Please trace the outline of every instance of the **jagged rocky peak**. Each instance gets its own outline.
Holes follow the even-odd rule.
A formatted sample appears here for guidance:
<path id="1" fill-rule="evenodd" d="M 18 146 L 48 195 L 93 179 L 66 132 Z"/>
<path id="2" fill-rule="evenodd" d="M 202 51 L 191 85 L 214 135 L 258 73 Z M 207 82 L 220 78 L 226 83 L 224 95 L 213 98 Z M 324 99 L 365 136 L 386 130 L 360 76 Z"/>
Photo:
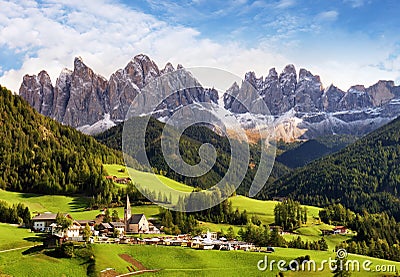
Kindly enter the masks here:
<path id="1" fill-rule="evenodd" d="M 299 72 L 299 82 L 303 81 L 316 82 L 320 83 L 322 86 L 321 82 L 320 77 L 319 75 L 314 75 L 309 71 L 303 68 L 301 68 Z"/>
<path id="2" fill-rule="evenodd" d="M 74 62 L 74 67 L 73 74 L 77 76 L 84 77 L 87 79 L 93 78 L 94 73 L 93 70 L 86 65 L 81 57 L 75 57 Z"/>
<path id="3" fill-rule="evenodd" d="M 341 110 L 353 110 L 366 108 L 371 107 L 373 106 L 371 97 L 367 94 L 366 89 L 364 85 L 356 85 L 351 87 L 340 101 L 339 106 Z"/>
<path id="4" fill-rule="evenodd" d="M 238 82 L 234 82 L 228 90 L 224 93 L 223 98 L 224 108 L 229 110 L 235 113 L 239 113 L 239 114 L 247 112 L 247 110 L 243 104 L 239 101 L 237 99 L 238 94 L 241 93 L 241 87 L 236 83 Z"/>
<path id="5" fill-rule="evenodd" d="M 245 74 L 245 81 L 249 82 L 252 86 L 258 90 L 262 89 L 263 85 L 263 76 L 262 76 L 259 78 L 257 78 L 255 72 L 251 71 Z"/>
<path id="6" fill-rule="evenodd" d="M 38 77 L 40 84 L 51 84 L 51 79 L 47 72 L 44 70 L 43 70 L 39 72 Z"/>
<path id="7" fill-rule="evenodd" d="M 50 77 L 46 71 L 42 70 L 38 75 L 28 75 L 28 74 L 23 77 L 23 81 L 21 85 L 19 90 L 19 94 L 31 104 L 36 110 L 45 115 L 49 116 L 52 110 L 53 94 L 53 88 L 52 83 Z"/>
<path id="8" fill-rule="evenodd" d="M 267 75 L 266 79 L 276 79 L 278 78 L 278 74 L 275 68 L 271 68 L 269 71 L 268 76 Z"/>
<path id="9" fill-rule="evenodd" d="M 169 62 L 165 65 L 164 70 L 163 68 L 160 72 L 161 74 L 170 73 L 174 71 L 175 71 L 175 69 L 171 63 Z"/>
<path id="10" fill-rule="evenodd" d="M 58 78 L 57 78 L 54 90 L 53 111 L 52 117 L 58 121 L 63 123 L 63 119 L 65 114 L 66 108 L 70 95 L 70 90 L 73 71 L 70 70 L 66 68 L 64 68 L 61 72 Z"/>
<path id="11" fill-rule="evenodd" d="M 280 75 L 279 78 L 280 85 L 282 89 L 282 93 L 286 96 L 288 96 L 294 94 L 295 92 L 297 81 L 297 77 L 296 70 L 293 64 L 288 64 L 284 69 Z"/>
<path id="12" fill-rule="evenodd" d="M 147 56 L 143 54 L 139 54 L 134 57 L 128 64 L 125 68 L 125 72 L 129 75 L 131 79 L 139 88 L 143 88 L 148 82 L 154 78 L 159 76 L 160 72 L 158 66 Z"/>
<path id="13" fill-rule="evenodd" d="M 301 112 L 316 112 L 322 109 L 321 97 L 323 92 L 322 85 L 321 80 L 320 82 L 320 77 L 316 75 L 314 76 L 311 72 L 307 70 L 302 68 L 299 72 L 299 78 L 298 82 L 296 86 L 295 95 L 295 107 L 296 111 Z"/>
<path id="14" fill-rule="evenodd" d="M 322 98 L 322 102 L 323 110 L 326 111 L 330 112 L 334 112 L 339 110 L 339 104 L 340 100 L 344 97 L 345 93 L 345 92 L 332 84 L 329 87 L 324 90 Z"/>
<path id="15" fill-rule="evenodd" d="M 281 76 L 288 76 L 292 77 L 297 78 L 297 73 L 294 65 L 293 64 L 290 64 L 286 65 L 281 74 Z"/>
<path id="16" fill-rule="evenodd" d="M 87 67 L 84 63 L 82 58 L 79 56 L 77 57 L 75 57 L 74 60 L 74 71 L 79 70 L 83 68 L 87 68 Z"/>
<path id="17" fill-rule="evenodd" d="M 359 85 L 351 87 L 346 93 L 332 84 L 324 90 L 319 76 L 301 68 L 297 73 L 294 65 L 288 64 L 279 75 L 275 68 L 270 68 L 265 78 L 256 76 L 255 72 L 249 71 L 245 77 L 246 82 L 233 84 L 223 96 L 223 107 L 240 116 L 254 108 L 260 96 L 264 100 L 270 111 L 285 132 L 295 139 L 301 136 L 306 139 L 332 133 L 361 135 L 387 122 L 400 114 L 400 86 L 395 86 L 394 81 L 381 81 L 370 87 Z M 143 98 L 139 105 L 146 107 L 148 103 L 147 95 L 144 89 L 155 78 L 163 74 L 175 71 L 174 66 L 169 62 L 161 69 L 146 55 L 136 55 L 123 69 L 116 70 L 108 80 L 97 74 L 85 64 L 80 57 L 75 58 L 73 71 L 63 68 L 53 88 L 49 75 L 43 70 L 37 75 L 25 75 L 21 84 L 20 93 L 36 110 L 61 122 L 89 133 L 97 126 L 97 132 L 124 120 L 127 112 L 136 97 Z M 219 103 L 217 90 L 202 88 L 188 71 L 182 70 L 168 84 L 178 87 L 191 80 L 194 84 L 191 89 L 182 89 L 169 96 L 167 81 L 160 94 L 166 98 L 154 113 L 162 118 L 167 117 L 182 106 L 194 103 L 208 102 Z M 249 92 L 255 90 L 246 85 L 250 83 L 255 88 L 256 94 Z M 288 120 L 293 128 L 286 129 Z M 178 64 L 176 70 L 184 69 L 182 65 Z"/>
<path id="18" fill-rule="evenodd" d="M 106 90 L 107 86 L 107 80 L 103 77 L 97 74 L 83 62 L 82 58 L 76 57 L 74 60 L 74 70 L 71 77 L 69 96 L 66 103 L 64 103 L 65 109 L 65 113 L 61 122 L 74 127 L 93 124 L 103 118 L 107 108 L 105 104 L 107 100 Z"/>
<path id="19" fill-rule="evenodd" d="M 367 93 L 371 96 L 372 100 L 372 102 L 375 106 L 379 106 L 385 104 L 395 97 L 396 92 L 396 88 L 394 82 L 395 81 L 388 81 L 380 80 L 380 81 L 367 89 Z"/>
<path id="20" fill-rule="evenodd" d="M 25 75 L 20 90 L 20 95 L 24 98 L 37 110 L 43 114 L 53 118 L 64 124 L 83 130 L 88 133 L 95 129 L 99 132 L 102 126 L 110 127 L 114 124 L 125 120 L 126 114 L 134 99 L 139 95 L 143 88 L 155 78 L 162 74 L 176 71 L 171 63 L 167 63 L 162 71 L 147 55 L 140 54 L 134 57 L 125 67 L 114 72 L 108 80 L 94 72 L 91 68 L 86 65 L 81 57 L 74 58 L 74 70 L 63 69 L 57 79 L 54 88 L 49 77 L 45 71 L 33 76 Z M 195 102 L 218 102 L 218 94 L 216 90 L 199 87 L 173 94 L 165 103 L 167 110 L 173 110 L 180 106 Z M 176 82 L 184 82 L 192 75 L 183 71 L 178 79 L 172 79 Z M 178 65 L 178 69 L 183 69 L 182 65 Z M 173 85 L 180 85 L 175 82 Z"/>

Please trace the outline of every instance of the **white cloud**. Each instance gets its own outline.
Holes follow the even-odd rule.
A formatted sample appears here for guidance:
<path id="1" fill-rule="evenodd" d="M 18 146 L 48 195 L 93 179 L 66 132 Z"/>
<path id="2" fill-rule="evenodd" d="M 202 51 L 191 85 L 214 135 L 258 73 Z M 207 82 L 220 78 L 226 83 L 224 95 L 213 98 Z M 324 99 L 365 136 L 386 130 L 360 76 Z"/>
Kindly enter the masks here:
<path id="1" fill-rule="evenodd" d="M 353 8 L 357 8 L 363 6 L 365 4 L 365 0 L 344 0 L 344 3 L 349 3 Z"/>
<path id="2" fill-rule="evenodd" d="M 206 66 L 221 68 L 241 76 L 250 69 L 260 75 L 266 75 L 269 68 L 274 67 L 279 71 L 288 63 L 293 63 L 298 67 L 305 67 L 320 75 L 325 85 L 332 82 L 344 89 L 355 83 L 363 83 L 368 84 L 379 79 L 399 79 L 399 71 L 369 66 L 372 64 L 378 64 L 390 54 L 389 50 L 370 51 L 365 46 L 369 41 L 363 38 L 344 37 L 343 41 L 359 41 L 359 45 L 345 45 L 343 49 L 349 50 L 347 55 L 328 47 L 320 41 L 303 44 L 297 35 L 317 31 L 315 24 L 311 22 L 306 23 L 299 17 L 283 16 L 262 27 L 274 29 L 274 36 L 268 36 L 259 39 L 257 44 L 249 48 L 234 40 L 223 43 L 204 38 L 204 34 L 200 34 L 198 30 L 159 20 L 152 16 L 132 9 L 121 4 L 116 4 L 114 0 L 89 1 L 73 0 L 44 0 L 41 5 L 31 1 L 11 2 L 0 0 L 0 47 L 22 54 L 23 59 L 21 68 L 6 70 L 4 65 L 0 83 L 17 92 L 24 74 L 36 74 L 43 69 L 47 69 L 54 83 L 63 67 L 72 68 L 74 56 L 81 56 L 87 65 L 107 78 L 116 70 L 125 66 L 130 59 L 137 54 L 142 53 L 149 55 L 161 68 L 168 60 L 175 65 L 180 63 L 187 67 Z M 339 15 L 334 10 L 320 14 L 321 19 L 334 20 Z M 359 49 L 367 49 L 364 55 L 352 55 L 359 53 Z M 288 5 L 292 2 L 283 0 L 278 3 Z M 238 4 L 245 4 L 244 0 Z"/>
<path id="3" fill-rule="evenodd" d="M 276 8 L 283 9 L 294 6 L 295 5 L 295 1 L 293 0 L 281 0 L 277 3 Z"/>
<path id="4" fill-rule="evenodd" d="M 319 13 L 316 17 L 317 21 L 335 21 L 338 17 L 339 13 L 338 12 L 334 10 L 329 10 L 331 11 L 327 11 Z"/>
<path id="5" fill-rule="evenodd" d="M 180 26 L 173 26 L 158 20 L 153 17 L 114 3 L 102 2 L 62 1 L 51 0 L 44 5 L 32 5 L 29 9 L 26 3 L 18 4 L 0 1 L 2 7 L 1 16 L 7 18 L 1 23 L 0 38 L 0 47 L 6 47 L 16 52 L 26 52 L 21 68 L 6 71 L 0 79 L 0 83 L 17 92 L 24 74 L 36 74 L 42 69 L 46 69 L 54 82 L 63 67 L 72 67 L 74 56 L 82 56 L 85 62 L 97 72 L 108 78 L 111 73 L 124 66 L 135 55 L 141 53 L 147 54 L 161 66 L 169 61 L 187 66 L 203 65 L 218 67 L 223 67 L 238 74 L 243 74 L 249 68 L 256 67 L 265 72 L 267 65 L 280 64 L 284 62 L 284 58 L 280 55 L 258 49 L 244 49 L 236 43 L 220 44 L 208 39 L 199 39 L 199 32 L 194 29 Z M 258 61 L 263 61 L 263 67 L 257 66 Z M 61 11 L 60 3 L 64 7 Z"/>

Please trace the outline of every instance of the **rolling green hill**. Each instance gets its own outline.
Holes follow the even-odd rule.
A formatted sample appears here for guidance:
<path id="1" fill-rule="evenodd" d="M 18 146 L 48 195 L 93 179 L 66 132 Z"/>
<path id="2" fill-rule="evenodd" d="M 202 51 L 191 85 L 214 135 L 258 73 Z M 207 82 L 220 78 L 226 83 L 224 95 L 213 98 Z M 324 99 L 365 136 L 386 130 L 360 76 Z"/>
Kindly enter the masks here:
<path id="1" fill-rule="evenodd" d="M 390 123 L 362 138 L 339 152 L 311 163 L 280 179 L 260 193 L 260 197 L 265 199 L 274 196 L 285 196 L 298 200 L 304 204 L 323 206 L 333 202 L 340 203 L 346 207 L 361 213 L 364 209 L 371 213 L 386 211 L 389 215 L 393 215 L 396 219 L 400 220 L 400 165 L 399 161 L 400 151 L 400 118 Z"/>
<path id="2" fill-rule="evenodd" d="M 228 138 L 217 134 L 207 127 L 195 125 L 188 127 L 180 138 L 180 152 L 185 162 L 192 165 L 199 163 L 200 159 L 198 152 L 199 147 L 204 143 L 210 143 L 215 147 L 217 154 L 216 162 L 210 171 L 199 177 L 189 177 L 183 176 L 170 169 L 163 157 L 161 149 L 161 135 L 165 124 L 160 122 L 154 118 L 150 118 L 146 133 L 146 141 L 145 143 L 147 156 L 152 167 L 164 173 L 168 177 L 194 187 L 198 187 L 203 189 L 208 188 L 221 180 L 227 171 L 230 160 L 230 146 Z M 120 150 L 122 149 L 122 142 L 123 124 L 120 124 L 94 137 L 99 141 L 110 147 Z M 247 169 L 247 173 L 241 185 L 237 191 L 240 194 L 246 195 L 255 175 L 257 171 L 257 166 L 253 168 L 251 165 L 244 164 Z M 270 182 L 287 173 L 291 170 L 279 162 L 275 162 L 269 181 Z M 257 164 L 260 156 L 260 147 L 256 144 L 251 144 L 250 149 L 251 163 Z M 136 132 L 129 135 L 132 145 L 127 149 L 129 155 L 136 156 L 139 148 L 135 143 L 141 140 L 135 140 Z M 140 125 L 143 119 L 139 118 L 133 118 L 136 122 Z"/>
<path id="3" fill-rule="evenodd" d="M 94 139 L 79 132 L 70 127 L 64 126 L 54 120 L 41 115 L 37 112 L 23 99 L 4 88 L 0 87 L 0 188 L 13 191 L 43 193 L 48 194 L 61 194 L 84 193 L 92 195 L 100 192 L 110 185 L 103 177 L 102 163 L 122 163 L 122 154 L 99 143 Z"/>

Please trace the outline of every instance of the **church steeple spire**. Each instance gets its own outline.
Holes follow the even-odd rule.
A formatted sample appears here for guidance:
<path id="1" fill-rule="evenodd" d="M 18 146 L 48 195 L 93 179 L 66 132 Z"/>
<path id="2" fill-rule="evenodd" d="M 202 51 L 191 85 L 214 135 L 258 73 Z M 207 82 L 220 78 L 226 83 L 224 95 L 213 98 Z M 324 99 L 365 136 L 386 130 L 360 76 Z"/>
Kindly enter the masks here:
<path id="1" fill-rule="evenodd" d="M 126 205 L 124 211 L 124 217 L 125 231 L 128 232 L 129 228 L 129 222 L 131 218 L 131 207 L 128 194 L 127 193 L 126 201 Z"/>

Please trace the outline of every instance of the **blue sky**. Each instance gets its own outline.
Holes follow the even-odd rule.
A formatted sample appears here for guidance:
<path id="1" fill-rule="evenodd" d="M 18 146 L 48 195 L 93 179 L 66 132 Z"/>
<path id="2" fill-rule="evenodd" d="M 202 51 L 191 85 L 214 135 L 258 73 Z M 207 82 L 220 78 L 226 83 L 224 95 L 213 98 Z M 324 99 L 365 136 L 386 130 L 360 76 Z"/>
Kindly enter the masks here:
<path id="1" fill-rule="evenodd" d="M 325 86 L 333 83 L 346 90 L 353 84 L 371 85 L 380 79 L 391 79 L 400 84 L 400 20 L 397 14 L 400 9 L 400 1 L 358 0 L 281 0 L 265 1 L 243 0 L 228 1 L 218 0 L 167 1 L 141 0 L 134 1 L 102 0 L 79 1 L 75 0 L 8 1 L 0 0 L 0 82 L 16 92 L 24 74 L 36 74 L 42 69 L 46 69 L 54 81 L 63 67 L 71 68 L 74 56 L 79 56 L 97 72 L 108 78 L 111 73 L 124 66 L 135 54 L 146 53 L 161 67 L 167 62 L 180 63 L 187 67 L 194 66 L 208 66 L 221 68 L 242 76 L 248 71 L 255 71 L 258 76 L 267 74 L 269 68 L 275 67 L 279 73 L 286 64 L 293 63 L 297 69 L 304 67 L 320 76 Z"/>

